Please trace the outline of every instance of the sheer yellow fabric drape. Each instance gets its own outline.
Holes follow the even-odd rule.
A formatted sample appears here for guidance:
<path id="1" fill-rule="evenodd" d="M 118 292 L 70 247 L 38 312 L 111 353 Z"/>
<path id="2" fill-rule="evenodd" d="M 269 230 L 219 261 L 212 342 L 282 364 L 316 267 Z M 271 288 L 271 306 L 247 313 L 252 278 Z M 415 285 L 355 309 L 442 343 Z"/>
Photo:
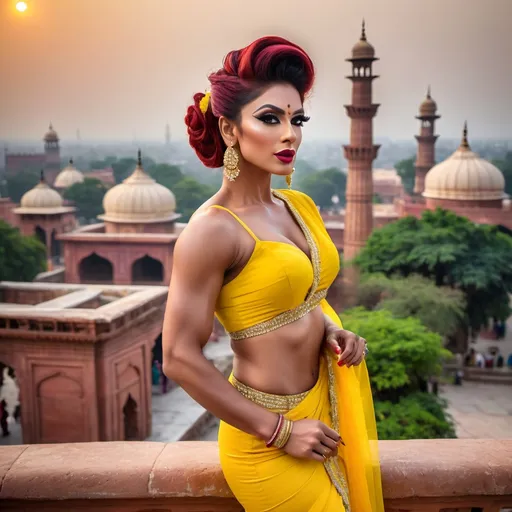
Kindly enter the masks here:
<path id="1" fill-rule="evenodd" d="M 338 409 L 340 434 L 345 442 L 345 447 L 342 454 L 348 481 L 350 496 L 350 503 L 352 512 L 384 512 L 376 426 L 373 403 L 368 373 L 365 361 L 360 365 L 349 368 L 345 366 L 339 367 L 331 359 L 334 369 Z M 325 299 L 321 304 L 323 312 L 342 328 L 342 324 L 338 316 Z"/>

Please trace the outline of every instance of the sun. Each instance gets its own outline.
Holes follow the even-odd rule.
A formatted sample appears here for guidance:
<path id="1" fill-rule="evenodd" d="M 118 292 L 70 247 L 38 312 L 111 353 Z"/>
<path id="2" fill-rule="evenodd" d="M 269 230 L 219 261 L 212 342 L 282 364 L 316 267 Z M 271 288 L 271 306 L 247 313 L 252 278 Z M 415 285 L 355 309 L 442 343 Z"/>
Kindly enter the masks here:
<path id="1" fill-rule="evenodd" d="M 16 9 L 20 12 L 25 12 L 27 9 L 27 3 L 23 1 L 20 1 L 16 3 Z"/>

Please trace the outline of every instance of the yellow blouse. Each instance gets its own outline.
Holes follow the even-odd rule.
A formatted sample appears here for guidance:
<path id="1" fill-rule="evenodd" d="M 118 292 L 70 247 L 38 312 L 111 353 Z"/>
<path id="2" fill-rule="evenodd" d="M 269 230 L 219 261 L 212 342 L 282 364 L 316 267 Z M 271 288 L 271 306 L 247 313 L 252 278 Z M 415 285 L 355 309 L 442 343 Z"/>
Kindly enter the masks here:
<path id="1" fill-rule="evenodd" d="M 326 295 L 327 291 L 339 272 L 339 255 L 325 228 L 321 217 L 313 201 L 306 195 L 297 191 L 281 190 L 273 191 L 273 195 L 284 202 L 303 232 L 308 244 L 311 260 L 304 252 L 294 245 L 282 242 L 260 240 L 238 216 L 226 208 L 216 205 L 211 207 L 222 209 L 228 212 L 239 222 L 255 241 L 254 249 L 248 262 L 239 274 L 222 288 L 216 304 L 216 315 L 233 340 L 238 340 L 263 334 L 295 321 L 304 316 L 319 305 Z"/>

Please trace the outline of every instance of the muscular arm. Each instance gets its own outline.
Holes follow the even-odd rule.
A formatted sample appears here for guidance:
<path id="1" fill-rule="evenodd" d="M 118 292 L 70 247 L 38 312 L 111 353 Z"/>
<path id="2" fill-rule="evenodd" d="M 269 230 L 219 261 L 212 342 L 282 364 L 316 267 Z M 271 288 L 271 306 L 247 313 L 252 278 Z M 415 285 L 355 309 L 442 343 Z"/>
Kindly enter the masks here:
<path id="1" fill-rule="evenodd" d="M 202 349 L 207 342 L 212 330 L 215 304 L 223 283 L 225 270 L 232 264 L 236 253 L 236 233 L 230 231 L 220 216 L 225 213 L 211 210 L 194 218 L 178 239 L 174 253 L 173 267 L 163 329 L 163 369 L 165 374 L 177 383 L 194 399 L 217 417 L 241 430 L 266 440 L 270 438 L 276 426 L 278 416 L 242 396 L 213 365 L 204 357 Z"/>

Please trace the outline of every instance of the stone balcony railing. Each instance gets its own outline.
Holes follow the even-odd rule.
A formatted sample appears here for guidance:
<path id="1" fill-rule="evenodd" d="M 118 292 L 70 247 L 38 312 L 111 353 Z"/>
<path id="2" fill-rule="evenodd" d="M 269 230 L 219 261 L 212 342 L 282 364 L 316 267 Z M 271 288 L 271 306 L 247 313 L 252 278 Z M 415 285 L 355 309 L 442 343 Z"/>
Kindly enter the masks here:
<path id="1" fill-rule="evenodd" d="M 183 442 L 166 444 L 146 442 L 106 442 L 98 443 L 8 446 L 0 448 L 0 511 L 53 511 L 184 512 L 239 512 L 243 509 L 232 496 L 224 480 L 219 466 L 216 442 Z M 380 445 L 386 512 L 469 512 L 473 509 L 493 512 L 512 507 L 512 440 L 419 440 L 415 441 L 384 441 Z"/>

